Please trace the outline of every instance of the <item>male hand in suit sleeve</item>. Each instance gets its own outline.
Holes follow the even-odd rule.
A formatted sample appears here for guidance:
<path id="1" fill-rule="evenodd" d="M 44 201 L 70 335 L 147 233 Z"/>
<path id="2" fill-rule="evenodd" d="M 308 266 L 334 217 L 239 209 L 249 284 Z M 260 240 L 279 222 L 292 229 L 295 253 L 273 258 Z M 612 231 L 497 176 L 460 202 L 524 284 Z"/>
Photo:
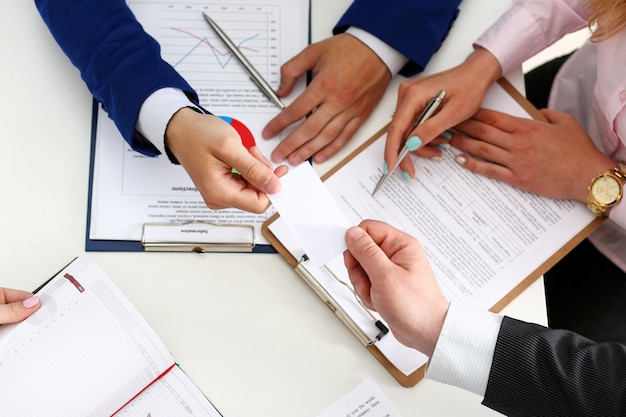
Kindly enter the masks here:
<path id="1" fill-rule="evenodd" d="M 508 416 L 623 416 L 626 402 L 626 385 L 622 382 L 626 369 L 626 346 L 615 342 L 597 343 L 569 331 L 552 329 L 502 316 L 455 302 L 449 304 L 440 292 L 426 256 L 417 240 L 385 223 L 367 220 L 345 233 L 348 250 L 344 253 L 344 262 L 355 290 L 367 307 L 378 311 L 399 341 L 422 352 L 431 358 L 425 377 L 468 390 L 484 397 L 483 404 Z M 482 331 L 482 327 L 491 327 L 488 332 Z"/>
<path id="2" fill-rule="evenodd" d="M 367 33 L 384 45 L 385 53 L 400 54 L 404 60 L 399 72 L 408 76 L 415 75 L 423 69 L 444 40 L 457 15 L 460 0 L 391 0 L 383 2 L 378 0 L 354 0 L 334 29 L 335 36 L 310 45 L 281 67 L 281 84 L 278 90 L 279 97 L 288 95 L 299 77 L 308 71 L 312 72 L 313 78 L 307 89 L 282 112 L 268 123 L 262 136 L 269 139 L 310 114 L 304 122 L 290 133 L 272 153 L 271 159 L 277 163 L 287 159 L 294 166 L 312 156 L 315 162 L 323 162 L 338 152 L 351 138 L 372 112 L 382 97 L 392 77 L 398 69 L 389 67 L 387 62 L 372 45 L 344 32 L 355 27 Z"/>
<path id="3" fill-rule="evenodd" d="M 378 312 L 388 324 L 395 337 L 402 343 L 418 350 L 430 357 L 433 352 L 447 314 L 449 304 L 441 292 L 427 258 L 419 242 L 409 235 L 385 223 L 366 219 L 359 226 L 350 228 L 346 234 L 346 241 L 348 250 L 344 252 L 344 262 L 355 290 L 366 307 Z"/>
<path id="4" fill-rule="evenodd" d="M 274 172 L 270 164 L 255 147 L 249 151 L 242 145 L 238 134 L 232 127 L 217 117 L 195 112 L 190 107 L 199 105 L 197 94 L 175 69 L 162 59 L 158 42 L 146 33 L 124 0 L 36 0 L 37 7 L 58 44 L 78 69 L 89 90 L 110 116 L 124 138 L 133 149 L 152 158 L 162 153 L 159 146 L 163 144 L 165 134 L 171 152 L 183 166 L 200 192 L 208 207 L 215 209 L 234 207 L 257 213 L 265 211 L 270 203 L 265 193 L 276 193 L 280 187 L 279 176 L 285 172 L 286 167 L 278 167 Z M 183 102 L 170 112 L 167 120 L 161 119 L 163 129 L 148 139 L 136 129 L 140 110 L 154 93 L 167 89 L 178 90 Z M 231 168 L 237 169 L 242 175 L 231 174 Z"/>

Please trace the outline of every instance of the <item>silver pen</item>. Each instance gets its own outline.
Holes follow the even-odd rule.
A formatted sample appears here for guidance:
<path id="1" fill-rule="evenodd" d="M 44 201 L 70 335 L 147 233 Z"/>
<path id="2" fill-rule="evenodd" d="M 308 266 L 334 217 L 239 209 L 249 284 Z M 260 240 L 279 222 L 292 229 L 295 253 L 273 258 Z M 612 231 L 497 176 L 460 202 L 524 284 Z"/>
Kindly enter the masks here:
<path id="1" fill-rule="evenodd" d="M 375 194 L 392 174 L 409 152 L 416 150 L 421 145 L 421 141 L 415 136 L 408 139 L 398 156 L 398 158 L 393 168 L 381 177 L 374 189 L 371 195 L 374 196 Z M 431 98 L 422 112 L 414 124 L 413 129 L 423 123 L 434 114 L 441 103 L 446 94 L 447 93 L 443 90 L 435 97 Z"/>
<path id="2" fill-rule="evenodd" d="M 285 109 L 285 105 L 277 95 L 269 84 L 258 72 L 254 67 L 242 53 L 239 49 L 226 34 L 209 16 L 206 12 L 203 12 L 204 18 L 233 55 L 240 63 L 248 73 L 251 79 L 258 88 L 265 94 L 267 98 L 275 104 L 281 109 Z"/>

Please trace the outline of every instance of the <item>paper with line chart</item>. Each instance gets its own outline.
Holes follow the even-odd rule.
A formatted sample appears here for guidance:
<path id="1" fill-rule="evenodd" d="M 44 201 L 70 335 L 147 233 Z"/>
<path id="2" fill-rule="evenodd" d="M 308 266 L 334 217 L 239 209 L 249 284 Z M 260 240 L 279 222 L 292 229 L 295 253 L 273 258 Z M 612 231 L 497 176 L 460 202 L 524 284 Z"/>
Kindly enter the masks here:
<path id="1" fill-rule="evenodd" d="M 309 9 L 307 1 L 279 0 L 242 0 L 235 3 L 210 1 L 197 2 L 189 1 L 129 0 L 128 4 L 147 32 L 160 42 L 163 58 L 182 74 L 199 95 L 201 105 L 217 116 L 221 116 L 237 130 L 248 145 L 253 141 L 267 156 L 285 134 L 269 141 L 261 139 L 262 127 L 280 111 L 258 90 L 242 67 L 208 25 L 203 16 L 204 11 L 222 28 L 273 88 L 277 88 L 280 81 L 280 66 L 307 46 L 309 33 Z M 90 221 L 87 250 L 102 250 L 90 246 L 96 241 L 139 241 L 143 224 L 157 222 L 177 223 L 195 220 L 253 224 L 258 227 L 257 244 L 267 244 L 260 232 L 261 223 L 273 212 L 272 208 L 261 216 L 234 210 L 213 211 L 206 207 L 200 195 L 182 167 L 171 164 L 165 155 L 154 158 L 145 157 L 131 150 L 102 109 L 98 113 L 95 139 Z M 283 101 L 287 104 L 305 88 L 304 78 L 291 95 Z"/>

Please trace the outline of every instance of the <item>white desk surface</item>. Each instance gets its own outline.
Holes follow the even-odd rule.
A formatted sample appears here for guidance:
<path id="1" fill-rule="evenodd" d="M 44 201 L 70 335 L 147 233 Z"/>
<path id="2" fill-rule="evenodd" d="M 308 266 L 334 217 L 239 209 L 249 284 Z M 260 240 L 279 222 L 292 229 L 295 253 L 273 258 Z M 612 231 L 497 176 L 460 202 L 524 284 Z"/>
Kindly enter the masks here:
<path id="1" fill-rule="evenodd" d="M 402 388 L 334 316 L 278 254 L 111 253 L 86 253 L 105 270 L 157 331 L 180 364 L 225 417 L 299 416 L 314 417 L 366 378 L 372 378 L 404 416 L 479 416 L 498 415 L 480 405 L 481 397 L 427 380 L 410 389 Z M 0 71 L 2 98 L 0 105 L 0 189 L 3 196 L 0 211 L 0 286 L 32 289 L 76 256 L 84 254 L 92 100 L 78 73 L 53 40 L 31 1 L 4 0 L 0 17 L 0 49 L 5 56 Z M 509 3 L 496 0 L 464 0 L 462 11 L 447 42 L 428 68 L 429 73 L 460 62 L 470 52 L 470 43 Z M 394 108 L 396 89 L 401 77 L 397 77 L 380 105 L 346 150 L 332 161 L 316 168 L 322 173 L 387 122 Z M 543 287 L 540 279 L 504 310 L 513 317 L 545 323 Z M 328 36 L 333 25 L 350 1 L 313 0 L 313 38 L 318 40 Z"/>

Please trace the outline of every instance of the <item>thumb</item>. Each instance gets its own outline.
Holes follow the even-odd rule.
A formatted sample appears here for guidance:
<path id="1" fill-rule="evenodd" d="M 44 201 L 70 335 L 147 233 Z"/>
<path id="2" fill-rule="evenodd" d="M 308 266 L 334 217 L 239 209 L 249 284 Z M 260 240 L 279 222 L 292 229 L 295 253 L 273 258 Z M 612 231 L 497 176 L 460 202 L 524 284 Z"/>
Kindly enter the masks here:
<path id="1" fill-rule="evenodd" d="M 564 117 L 568 117 L 563 113 L 555 110 L 547 109 L 541 109 L 538 111 L 544 115 L 550 124 L 559 124 L 559 121 L 563 119 Z"/>
<path id="2" fill-rule="evenodd" d="M 273 194 L 279 192 L 281 184 L 278 177 L 271 167 L 271 163 L 265 158 L 256 146 L 247 151 L 243 152 L 241 156 L 233 166 L 241 175 L 245 179 L 255 188 L 265 193 Z"/>
<path id="3" fill-rule="evenodd" d="M 34 295 L 21 301 L 17 301 L 10 303 L 0 305 L 0 324 L 11 323 L 15 323 L 25 319 L 38 310 L 40 303 L 39 296 Z"/>
<path id="4" fill-rule="evenodd" d="M 391 262 L 385 253 L 365 230 L 357 226 L 349 229 L 346 234 L 346 244 L 350 252 L 355 259 L 361 266 L 368 276 L 373 285 L 379 277 L 384 276 L 385 271 L 389 269 Z"/>

